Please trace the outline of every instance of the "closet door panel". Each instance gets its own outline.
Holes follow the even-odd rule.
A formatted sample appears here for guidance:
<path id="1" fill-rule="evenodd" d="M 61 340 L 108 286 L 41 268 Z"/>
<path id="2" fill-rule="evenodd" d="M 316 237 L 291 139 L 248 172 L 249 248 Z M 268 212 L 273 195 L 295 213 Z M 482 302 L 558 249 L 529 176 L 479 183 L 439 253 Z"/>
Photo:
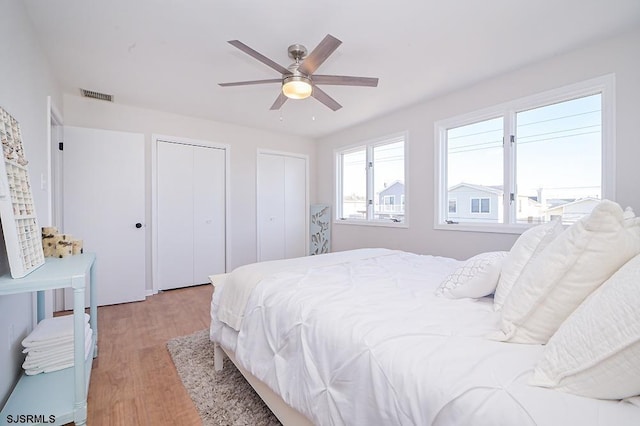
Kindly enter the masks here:
<path id="1" fill-rule="evenodd" d="M 194 146 L 193 191 L 194 218 L 193 222 L 194 248 L 193 267 L 195 285 L 209 282 L 208 275 L 225 273 L 225 151 L 221 149 Z"/>
<path id="2" fill-rule="evenodd" d="M 284 157 L 284 222 L 285 258 L 305 256 L 307 254 L 306 239 L 307 230 L 306 223 L 306 189 L 307 185 L 306 178 L 306 163 L 304 159 L 295 157 Z"/>
<path id="3" fill-rule="evenodd" d="M 193 226 L 194 209 L 193 200 L 193 172 L 194 154 L 191 146 L 165 142 L 159 142 L 157 153 L 157 167 L 158 185 L 157 189 L 158 217 L 157 235 L 158 239 L 158 281 L 160 289 L 169 289 L 193 284 L 193 263 L 194 249 Z"/>
<path id="4" fill-rule="evenodd" d="M 285 194 L 284 177 L 285 179 L 284 157 L 278 155 L 258 154 L 258 171 L 257 175 L 258 185 L 258 226 L 259 230 L 258 253 L 258 261 L 264 261 L 285 258 L 285 208 L 284 204 Z"/>

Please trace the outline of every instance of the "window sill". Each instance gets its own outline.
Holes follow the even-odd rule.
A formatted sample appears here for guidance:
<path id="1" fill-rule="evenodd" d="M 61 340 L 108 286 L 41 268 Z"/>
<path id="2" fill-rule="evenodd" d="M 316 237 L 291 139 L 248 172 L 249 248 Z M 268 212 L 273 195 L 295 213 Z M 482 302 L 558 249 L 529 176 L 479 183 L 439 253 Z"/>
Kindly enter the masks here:
<path id="1" fill-rule="evenodd" d="M 335 220 L 332 222 L 336 225 L 346 225 L 367 226 L 380 227 L 403 228 L 409 228 L 408 223 L 404 222 L 377 221 L 353 220 Z"/>
<path id="2" fill-rule="evenodd" d="M 490 233 L 513 234 L 521 234 L 528 229 L 536 224 L 527 225 L 525 224 L 481 224 L 459 223 L 450 224 L 444 223 L 436 223 L 434 226 L 434 230 L 458 231 L 469 232 Z"/>

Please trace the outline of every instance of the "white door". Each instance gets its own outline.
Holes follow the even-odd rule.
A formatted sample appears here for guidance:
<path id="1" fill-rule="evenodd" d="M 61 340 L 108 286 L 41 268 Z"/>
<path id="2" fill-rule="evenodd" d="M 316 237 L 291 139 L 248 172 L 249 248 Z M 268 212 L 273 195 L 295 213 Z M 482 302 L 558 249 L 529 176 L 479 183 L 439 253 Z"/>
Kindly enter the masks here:
<path id="1" fill-rule="evenodd" d="M 307 162 L 305 158 L 291 155 L 268 153 L 259 153 L 257 175 L 258 261 L 271 260 L 303 256 L 307 255 Z"/>
<path id="2" fill-rule="evenodd" d="M 162 141 L 158 141 L 157 150 L 157 274 L 158 288 L 162 290 L 207 283 L 209 275 L 225 272 L 226 258 L 226 224 L 225 220 L 226 202 L 226 151 L 223 149 Z"/>
<path id="3" fill-rule="evenodd" d="M 145 296 L 145 234 L 144 135 L 131 133 L 66 126 L 63 156 L 63 231 L 83 240 L 85 252 L 95 252 L 97 259 L 96 276 L 98 306 L 143 300 Z"/>

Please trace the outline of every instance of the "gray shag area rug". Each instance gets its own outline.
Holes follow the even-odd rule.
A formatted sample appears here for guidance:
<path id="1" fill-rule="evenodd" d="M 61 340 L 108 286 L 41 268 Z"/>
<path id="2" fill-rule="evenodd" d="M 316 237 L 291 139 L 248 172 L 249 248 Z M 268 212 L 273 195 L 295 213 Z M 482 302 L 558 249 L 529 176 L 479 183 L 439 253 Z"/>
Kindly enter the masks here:
<path id="1" fill-rule="evenodd" d="M 223 370 L 215 373 L 214 364 L 214 346 L 209 337 L 209 330 L 202 330 L 193 334 L 172 339 L 167 342 L 167 347 L 175 366 L 184 386 L 187 390 L 200 415 L 203 426 L 223 425 L 228 426 L 275 426 L 281 424 L 229 359 L 225 361 Z"/>

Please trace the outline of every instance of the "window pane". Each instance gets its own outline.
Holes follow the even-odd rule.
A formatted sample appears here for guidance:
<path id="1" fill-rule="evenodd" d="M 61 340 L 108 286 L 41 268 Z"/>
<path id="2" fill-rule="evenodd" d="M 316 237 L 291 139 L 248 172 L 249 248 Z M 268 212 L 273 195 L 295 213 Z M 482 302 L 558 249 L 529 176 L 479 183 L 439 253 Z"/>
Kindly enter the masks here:
<path id="1" fill-rule="evenodd" d="M 449 199 L 454 198 L 458 200 L 457 209 L 453 212 L 449 209 L 447 220 L 458 222 L 502 222 L 503 211 L 502 207 L 503 183 L 503 117 L 488 120 L 447 130 L 447 186 Z M 486 212 L 484 205 L 480 205 L 480 198 L 486 198 Z M 489 203 L 495 206 L 489 213 Z M 487 214 L 479 215 L 482 206 L 482 212 Z M 475 199 L 475 205 L 472 200 Z"/>
<path id="2" fill-rule="evenodd" d="M 474 198 L 472 199 L 471 200 L 471 212 L 474 213 L 479 213 L 479 200 L 478 198 Z"/>
<path id="3" fill-rule="evenodd" d="M 373 146 L 373 178 L 374 200 L 374 219 L 379 220 L 390 220 L 396 222 L 404 222 L 404 141 L 381 145 Z"/>
<path id="4" fill-rule="evenodd" d="M 342 218 L 349 219 L 366 219 L 366 150 L 364 149 L 353 152 L 342 154 Z"/>
<path id="5" fill-rule="evenodd" d="M 485 198 L 481 199 L 481 213 L 490 213 L 490 199 L 488 198 Z"/>
<path id="6" fill-rule="evenodd" d="M 601 95 L 597 94 L 516 113 L 517 170 L 516 175 L 518 206 L 516 218 L 518 223 L 535 223 L 548 221 L 555 217 L 561 217 L 564 223 L 571 223 L 590 211 L 601 197 L 602 168 Z"/>
<path id="7" fill-rule="evenodd" d="M 448 209 L 449 213 L 456 213 L 457 209 L 457 200 L 455 199 L 449 199 L 449 205 Z"/>

